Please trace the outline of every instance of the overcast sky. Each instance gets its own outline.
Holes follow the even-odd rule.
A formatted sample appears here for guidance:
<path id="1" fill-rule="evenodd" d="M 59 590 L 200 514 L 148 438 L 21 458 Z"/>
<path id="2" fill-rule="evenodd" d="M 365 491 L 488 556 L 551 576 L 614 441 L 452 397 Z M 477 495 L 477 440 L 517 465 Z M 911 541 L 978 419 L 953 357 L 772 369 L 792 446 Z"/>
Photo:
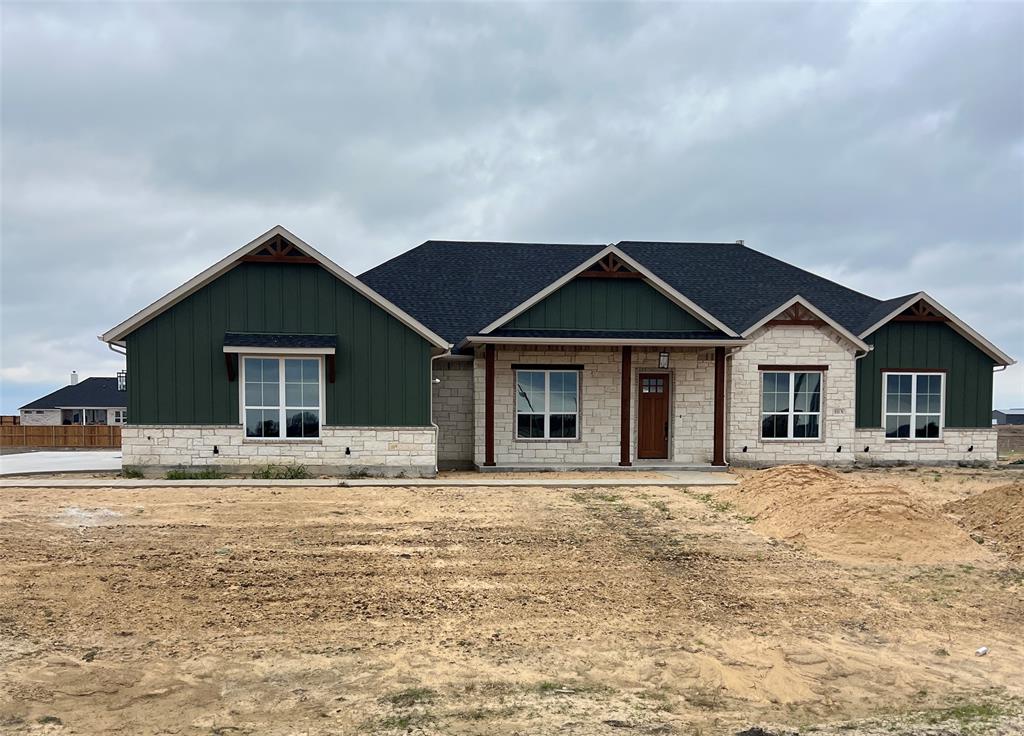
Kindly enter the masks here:
<path id="1" fill-rule="evenodd" d="M 1024 349 L 1024 4 L 954 5 L 454 5 L 5 3 L 2 10 L 2 309 L 0 413 L 66 384 L 68 372 L 111 376 L 123 363 L 94 337 L 273 225 L 281 223 L 355 274 L 429 238 L 597 242 L 636 239 L 746 241 L 748 245 L 882 298 L 925 289 L 1019 361 Z M 996 405 L 1024 407 L 1024 368 L 1016 366 L 996 377 Z"/>

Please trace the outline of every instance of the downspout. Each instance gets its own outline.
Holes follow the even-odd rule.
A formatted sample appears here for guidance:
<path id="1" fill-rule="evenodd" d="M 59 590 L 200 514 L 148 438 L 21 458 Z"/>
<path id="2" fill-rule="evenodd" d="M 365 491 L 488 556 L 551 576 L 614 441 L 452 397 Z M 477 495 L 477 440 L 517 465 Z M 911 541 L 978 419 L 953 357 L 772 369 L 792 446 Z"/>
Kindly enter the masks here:
<path id="1" fill-rule="evenodd" d="M 108 347 L 111 351 L 123 356 L 126 356 L 126 349 L 117 349 L 121 346 L 117 346 L 115 343 L 106 343 Z"/>
<path id="2" fill-rule="evenodd" d="M 440 379 L 434 379 L 434 361 L 440 358 L 451 357 L 451 345 L 442 353 L 431 357 L 430 361 L 429 408 L 429 413 L 430 425 L 435 429 L 434 471 L 436 476 L 438 472 L 439 446 L 439 426 L 434 422 L 433 413 L 433 387 L 436 383 L 440 383 Z"/>

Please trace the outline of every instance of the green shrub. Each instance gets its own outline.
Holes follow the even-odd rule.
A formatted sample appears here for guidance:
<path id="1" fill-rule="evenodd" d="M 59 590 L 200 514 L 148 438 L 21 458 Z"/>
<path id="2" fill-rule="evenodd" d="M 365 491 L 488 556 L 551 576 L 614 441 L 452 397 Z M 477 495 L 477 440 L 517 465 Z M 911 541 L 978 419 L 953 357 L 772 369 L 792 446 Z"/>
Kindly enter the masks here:
<path id="1" fill-rule="evenodd" d="M 307 479 L 312 477 L 305 465 L 290 465 L 292 464 L 280 465 L 269 464 L 254 470 L 251 477 L 255 479 Z"/>
<path id="2" fill-rule="evenodd" d="M 139 479 L 145 477 L 142 471 L 138 466 L 130 465 L 123 466 L 121 474 L 122 478 Z"/>
<path id="3" fill-rule="evenodd" d="M 165 476 L 167 480 L 195 480 L 222 479 L 226 477 L 223 473 L 215 469 L 209 468 L 192 470 L 194 469 L 178 468 L 167 472 Z"/>

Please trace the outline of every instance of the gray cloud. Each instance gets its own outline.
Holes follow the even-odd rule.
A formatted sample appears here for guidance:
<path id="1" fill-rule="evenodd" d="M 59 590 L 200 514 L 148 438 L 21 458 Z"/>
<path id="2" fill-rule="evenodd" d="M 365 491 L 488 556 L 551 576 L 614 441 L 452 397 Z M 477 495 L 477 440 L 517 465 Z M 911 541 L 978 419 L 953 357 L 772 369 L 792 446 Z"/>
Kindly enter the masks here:
<path id="1" fill-rule="evenodd" d="M 356 273 L 430 237 L 591 241 L 635 238 L 732 240 L 742 238 L 755 247 L 881 297 L 926 289 L 1013 355 L 1024 358 L 1024 50 L 1024 7 L 1017 5 L 657 5 L 33 4 L 6 5 L 3 24 L 1 409 L 6 414 L 76 368 L 83 374 L 112 372 L 120 362 L 93 337 L 279 221 Z M 1016 367 L 997 377 L 997 404 L 1024 405 L 1024 371 Z"/>

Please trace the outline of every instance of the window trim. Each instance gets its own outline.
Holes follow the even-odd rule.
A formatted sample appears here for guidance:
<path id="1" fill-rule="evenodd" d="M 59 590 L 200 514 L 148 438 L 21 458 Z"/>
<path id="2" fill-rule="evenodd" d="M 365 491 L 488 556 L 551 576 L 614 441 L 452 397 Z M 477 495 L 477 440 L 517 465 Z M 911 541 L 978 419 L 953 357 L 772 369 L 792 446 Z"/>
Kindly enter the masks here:
<path id="1" fill-rule="evenodd" d="M 239 424 L 242 430 L 242 442 L 253 442 L 320 443 L 323 438 L 326 415 L 325 361 L 323 354 L 285 354 L 239 353 L 238 378 Z M 284 360 L 289 359 L 307 359 L 316 360 L 318 364 L 319 399 L 318 414 L 318 437 L 250 437 L 246 435 L 245 370 L 245 358 L 266 359 L 279 359 L 279 425 L 282 429 L 286 426 L 285 419 L 287 409 L 284 394 Z"/>
<path id="2" fill-rule="evenodd" d="M 579 366 L 541 365 L 516 364 L 513 373 L 513 421 L 512 432 L 515 442 L 578 442 L 582 439 L 581 384 L 581 377 L 582 371 Z M 545 412 L 519 412 L 518 407 L 518 375 L 520 371 L 543 373 L 545 377 L 545 388 L 544 392 L 545 406 Z M 576 412 L 561 411 L 552 412 L 550 400 L 550 377 L 551 373 L 570 373 L 576 375 Z M 521 437 L 518 433 L 518 418 L 520 414 L 533 415 L 540 415 L 544 417 L 544 437 Z M 575 435 L 570 437 L 550 437 L 550 418 L 552 414 L 561 415 L 574 415 L 576 419 L 576 428 Z"/>
<path id="3" fill-rule="evenodd" d="M 946 370 L 930 369 L 902 370 L 897 369 L 882 370 L 881 391 L 881 427 L 884 442 L 942 442 L 944 438 L 945 420 Z M 910 375 L 912 384 L 910 420 L 911 428 L 911 437 L 886 437 L 886 415 L 906 415 L 906 412 L 887 412 L 887 384 L 889 375 Z M 940 384 L 939 433 L 937 437 L 913 437 L 917 416 L 917 377 L 922 375 L 927 376 L 940 376 Z M 930 416 L 934 414 L 930 412 L 923 415 Z"/>
<path id="4" fill-rule="evenodd" d="M 826 397 L 825 384 L 827 367 L 817 366 L 788 366 L 759 366 L 759 398 L 758 437 L 760 441 L 769 443 L 788 442 L 823 442 L 825 438 L 825 401 Z M 784 412 L 770 412 L 765 410 L 764 401 L 764 376 L 768 373 L 785 374 L 789 375 L 788 411 Z M 819 375 L 819 408 L 818 412 L 796 411 L 794 398 L 796 382 L 793 376 L 798 373 L 815 373 Z M 798 415 L 818 415 L 818 435 L 811 437 L 793 437 L 794 423 L 793 418 Z M 764 437 L 764 419 L 766 415 L 785 415 L 787 419 L 787 435 L 783 437 Z"/>

